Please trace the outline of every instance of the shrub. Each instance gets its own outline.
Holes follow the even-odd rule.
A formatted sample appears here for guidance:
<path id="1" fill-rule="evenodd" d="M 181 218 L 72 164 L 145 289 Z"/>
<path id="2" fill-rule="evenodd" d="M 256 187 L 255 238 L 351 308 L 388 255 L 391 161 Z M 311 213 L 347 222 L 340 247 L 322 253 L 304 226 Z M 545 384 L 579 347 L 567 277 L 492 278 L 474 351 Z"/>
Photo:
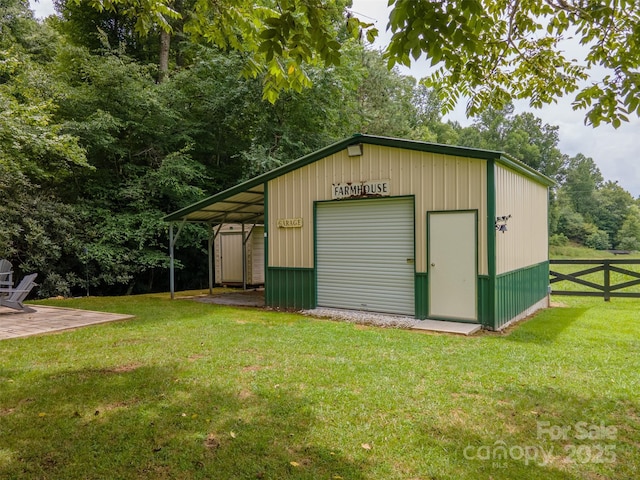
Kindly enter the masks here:
<path id="1" fill-rule="evenodd" d="M 41 298 L 58 297 L 56 296 L 71 297 L 71 289 L 68 280 L 57 273 L 51 272 L 46 277 L 44 281 L 40 285 L 38 292 L 38 296 Z"/>
<path id="2" fill-rule="evenodd" d="M 597 231 L 588 235 L 585 242 L 585 246 L 598 250 L 605 250 L 610 248 L 609 234 L 606 232 L 601 230 L 597 230 Z"/>
<path id="3" fill-rule="evenodd" d="M 549 245 L 552 246 L 565 246 L 569 244 L 569 240 L 566 235 L 562 234 L 564 233 L 558 233 L 560 234 L 555 234 L 550 237 L 549 241 Z"/>
<path id="4" fill-rule="evenodd" d="M 625 237 L 621 239 L 617 247 L 622 250 L 631 250 L 633 251 L 640 250 L 640 240 L 639 240 L 632 236 L 633 237 Z"/>

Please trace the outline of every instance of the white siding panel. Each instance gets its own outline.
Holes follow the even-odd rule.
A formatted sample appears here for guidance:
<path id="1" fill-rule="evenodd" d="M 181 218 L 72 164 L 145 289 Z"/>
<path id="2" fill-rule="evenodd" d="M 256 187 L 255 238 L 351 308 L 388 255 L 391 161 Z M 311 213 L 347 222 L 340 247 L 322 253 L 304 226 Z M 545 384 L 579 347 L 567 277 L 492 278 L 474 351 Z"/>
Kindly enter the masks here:
<path id="1" fill-rule="evenodd" d="M 548 260 L 548 191 L 546 187 L 537 183 L 510 169 L 497 165 L 496 170 L 496 216 L 512 216 L 507 222 L 507 231 L 503 233 L 496 233 L 496 265 L 498 274 L 504 273 Z"/>
<path id="2" fill-rule="evenodd" d="M 414 210 L 413 199 L 400 198 L 320 203 L 317 207 L 316 231 L 317 251 L 317 290 L 319 306 L 414 315 Z"/>
<path id="3" fill-rule="evenodd" d="M 265 259 L 264 250 L 264 227 L 255 226 L 253 230 L 251 237 L 250 243 L 252 255 L 252 271 L 251 284 L 264 284 L 264 279 L 265 266 L 264 263 Z"/>

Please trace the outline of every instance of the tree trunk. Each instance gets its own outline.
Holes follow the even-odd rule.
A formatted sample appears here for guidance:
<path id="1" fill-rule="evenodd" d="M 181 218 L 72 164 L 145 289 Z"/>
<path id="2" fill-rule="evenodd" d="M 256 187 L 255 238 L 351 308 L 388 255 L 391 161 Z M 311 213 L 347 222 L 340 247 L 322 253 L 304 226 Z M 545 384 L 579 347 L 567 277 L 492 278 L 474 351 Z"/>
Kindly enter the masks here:
<path id="1" fill-rule="evenodd" d="M 169 69 L 169 62 L 170 40 L 171 40 L 170 33 L 161 29 L 160 38 L 159 70 L 158 83 L 162 83 L 168 77 Z"/>

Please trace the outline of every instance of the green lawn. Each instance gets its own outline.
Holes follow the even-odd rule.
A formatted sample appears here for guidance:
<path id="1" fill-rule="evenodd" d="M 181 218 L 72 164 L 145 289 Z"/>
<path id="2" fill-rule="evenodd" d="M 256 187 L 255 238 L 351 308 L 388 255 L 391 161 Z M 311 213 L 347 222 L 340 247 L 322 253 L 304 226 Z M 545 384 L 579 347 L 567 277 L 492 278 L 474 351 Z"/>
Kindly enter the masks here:
<path id="1" fill-rule="evenodd" d="M 616 255 L 607 251 L 591 249 L 574 244 L 565 246 L 550 246 L 550 257 L 554 259 L 609 259 L 613 260 L 617 259 L 621 260 L 628 259 L 640 259 L 640 252 L 633 252 L 629 254 L 621 255 Z"/>
<path id="2" fill-rule="evenodd" d="M 136 319 L 56 334 L 0 342 L 0 479 L 133 479 L 137 478 L 276 479 L 631 479 L 640 471 L 640 301 L 556 298 L 570 306 L 548 310 L 504 334 L 483 334 L 472 338 L 367 327 L 308 318 L 295 314 L 216 306 L 158 295 L 47 302 L 57 305 L 136 314 Z M 486 458 L 506 452 L 505 458 Z"/>

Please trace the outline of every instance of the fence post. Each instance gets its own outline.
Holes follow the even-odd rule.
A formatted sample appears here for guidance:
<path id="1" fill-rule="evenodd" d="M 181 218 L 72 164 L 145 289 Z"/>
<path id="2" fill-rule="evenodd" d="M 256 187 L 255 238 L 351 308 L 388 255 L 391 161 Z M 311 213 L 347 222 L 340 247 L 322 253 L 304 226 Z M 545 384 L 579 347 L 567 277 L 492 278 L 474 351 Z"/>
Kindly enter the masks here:
<path id="1" fill-rule="evenodd" d="M 603 287 L 604 295 L 604 301 L 608 302 L 609 300 L 610 302 L 610 266 L 609 261 L 604 261 L 603 263 L 604 271 L 603 269 L 604 277 L 604 283 Z"/>

